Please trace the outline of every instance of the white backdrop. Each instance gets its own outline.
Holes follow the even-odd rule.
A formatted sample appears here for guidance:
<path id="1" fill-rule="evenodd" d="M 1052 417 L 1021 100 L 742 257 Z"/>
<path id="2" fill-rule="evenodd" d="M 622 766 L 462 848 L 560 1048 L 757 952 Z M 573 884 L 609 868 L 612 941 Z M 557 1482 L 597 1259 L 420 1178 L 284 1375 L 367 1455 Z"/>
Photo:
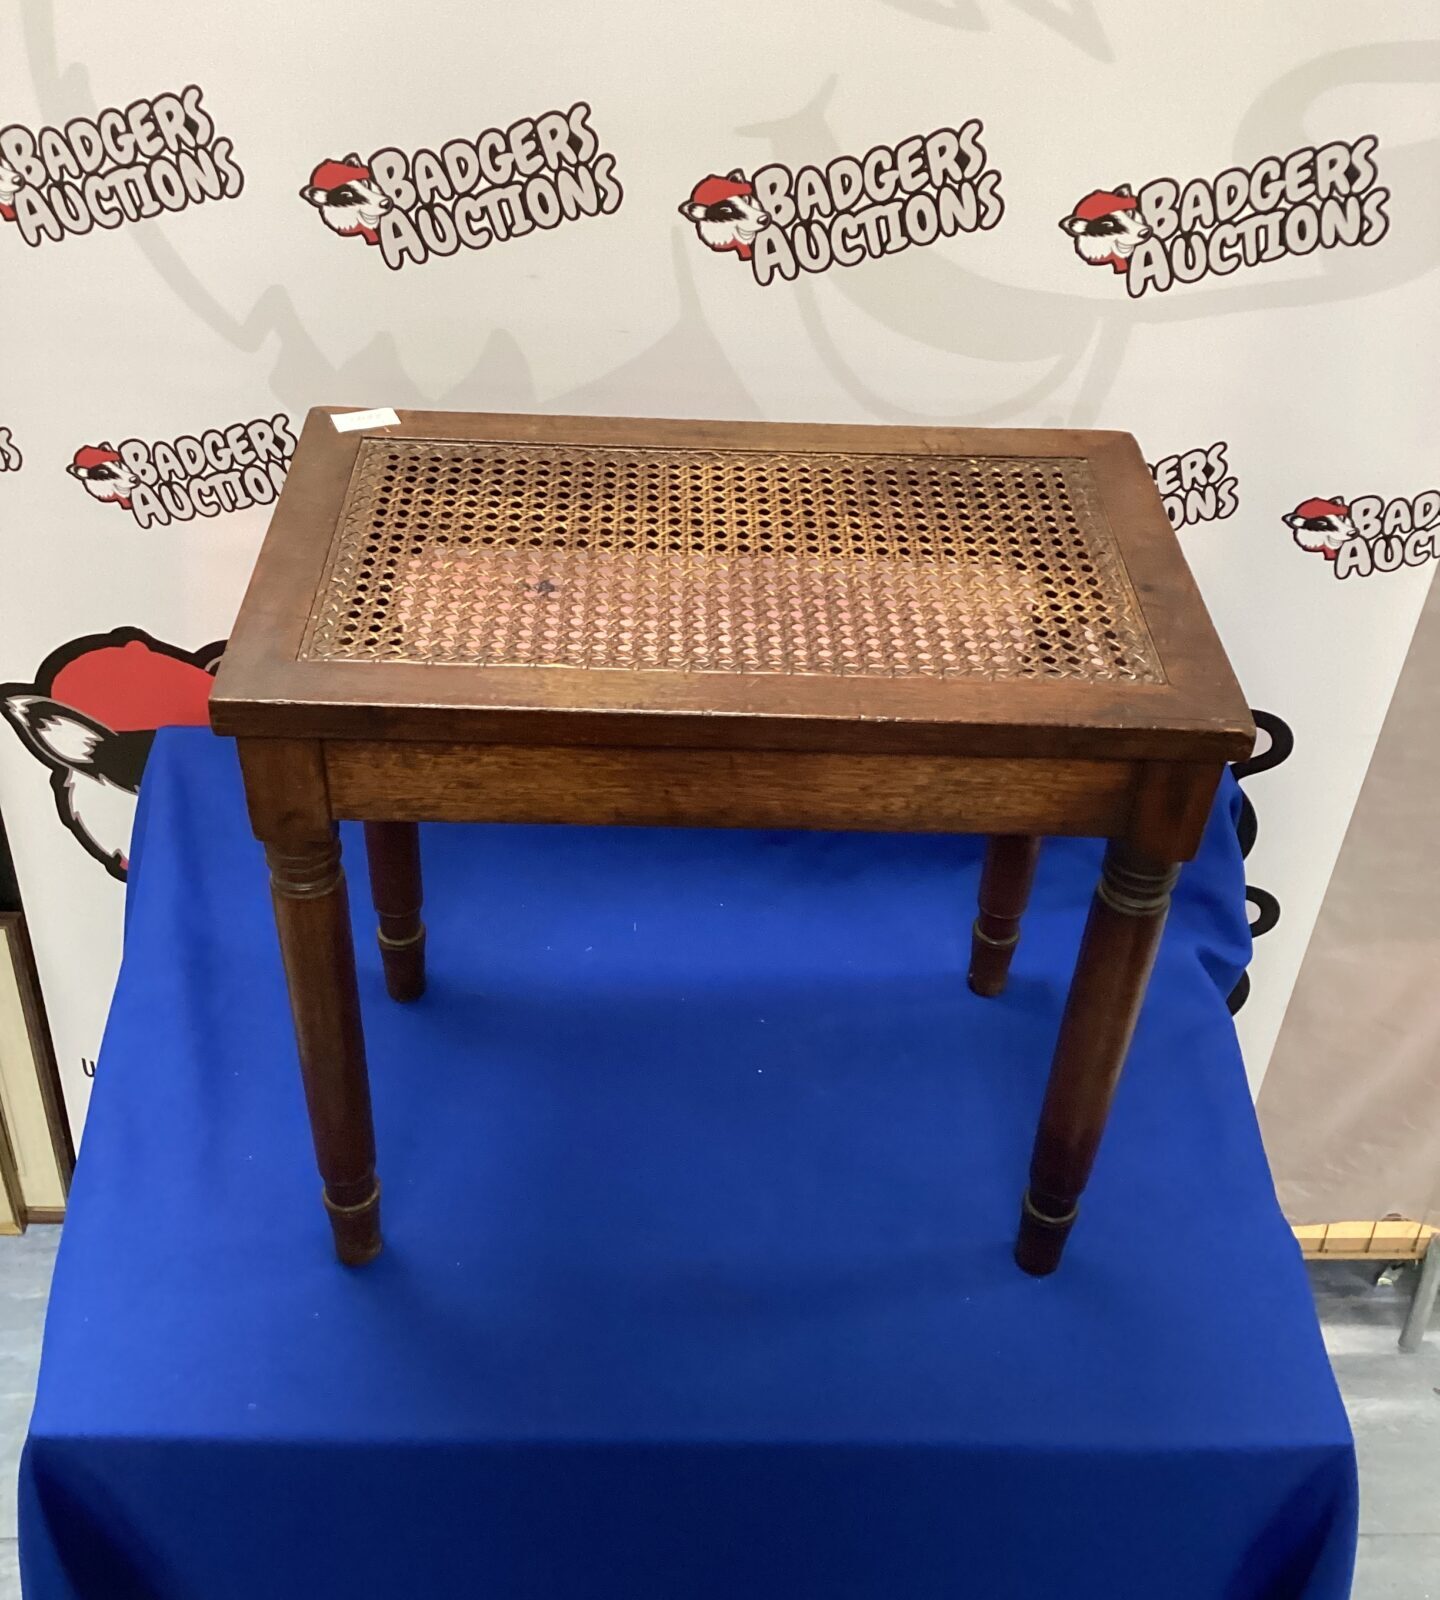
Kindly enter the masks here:
<path id="1" fill-rule="evenodd" d="M 286 425 L 312 404 L 1124 428 L 1135 433 L 1168 494 L 1188 553 L 1250 699 L 1294 731 L 1294 755 L 1248 783 L 1261 825 L 1249 870 L 1282 910 L 1258 949 L 1240 1029 L 1258 1083 L 1435 562 L 1424 537 L 1403 538 L 1415 498 L 1437 488 L 1440 19 L 1423 7 L 1310 0 L 1180 10 L 1131 0 L 851 0 L 821 8 L 740 0 L 721 11 L 651 1 L 312 7 L 145 0 L 107 8 L 31 0 L 0 20 L 0 267 L 6 309 L 0 415 L 1 678 L 0 793 L 31 918 L 72 1113 L 81 1118 L 119 950 L 122 885 L 102 861 L 143 757 L 146 721 L 194 711 L 194 677 L 228 629 L 267 517 L 263 498 L 283 470 Z M 927 243 L 929 212 L 885 202 L 885 160 L 873 167 L 869 220 L 795 234 L 780 213 L 748 254 L 711 248 L 680 210 L 714 174 L 743 227 L 756 221 L 756 169 L 817 167 L 891 146 L 907 187 L 934 190 L 895 146 L 977 122 L 951 165 L 950 228 Z M 432 150 L 510 128 L 524 195 L 441 201 L 446 218 L 406 217 L 401 185 L 385 218 L 378 152 Z M 515 123 L 585 105 L 571 156 L 591 168 L 602 203 L 547 228 L 547 198 L 524 175 L 540 146 Z M 527 232 L 389 269 L 402 239 L 513 224 L 520 207 L 541 217 Z M 1210 215 L 1197 188 L 1171 220 L 1157 179 L 1212 181 L 1237 168 L 1238 216 Z M 1301 548 L 1284 519 L 1312 500 L 1343 542 L 1340 562 Z M 760 282 L 761 260 L 876 248 L 879 256 Z M 1122 243 L 1154 224 L 1126 273 L 1081 258 L 1109 220 Z M 377 245 L 329 226 L 322 206 L 349 174 L 357 204 L 329 220 L 376 223 Z M 25 242 L 67 206 L 84 232 Z M 1196 281 L 1155 284 L 1175 263 L 1206 268 Z M 1103 226 L 1080 240 L 1062 224 L 1075 214 Z"/>

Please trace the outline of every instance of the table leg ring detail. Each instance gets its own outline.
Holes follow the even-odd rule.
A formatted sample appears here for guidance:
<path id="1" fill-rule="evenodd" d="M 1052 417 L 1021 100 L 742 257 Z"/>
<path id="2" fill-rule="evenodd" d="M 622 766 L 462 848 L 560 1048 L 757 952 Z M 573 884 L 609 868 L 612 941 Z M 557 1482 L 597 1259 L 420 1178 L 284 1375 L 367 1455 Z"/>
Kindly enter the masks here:
<path id="1" fill-rule="evenodd" d="M 380 1226 L 380 1184 L 376 1178 L 372 1191 L 363 1201 L 350 1205 L 337 1203 L 328 1193 L 322 1191 L 325 1207 L 331 1223 L 337 1257 L 345 1266 L 364 1266 L 380 1254 L 383 1244 Z"/>
<path id="2" fill-rule="evenodd" d="M 1120 850 L 1112 848 L 1107 854 L 1102 875 L 1096 890 L 1099 899 L 1114 911 L 1127 916 L 1147 916 L 1162 912 L 1168 907 L 1172 890 L 1178 878 L 1180 869 L 1178 863 L 1151 869 L 1128 860 Z"/>
<path id="3" fill-rule="evenodd" d="M 414 931 L 397 936 L 386 933 L 383 927 L 376 931 L 387 992 L 393 1000 L 403 1003 L 414 1001 L 423 995 L 426 986 L 425 969 L 426 932 L 424 924 L 417 922 Z"/>
<path id="4" fill-rule="evenodd" d="M 1045 1276 L 1055 1271 L 1059 1264 L 1068 1235 L 1078 1215 L 1078 1203 L 1061 1216 L 1048 1215 L 1037 1208 L 1027 1190 L 1022 1201 L 1022 1213 L 1019 1234 L 1015 1248 L 1015 1260 L 1022 1270 L 1033 1276 Z"/>

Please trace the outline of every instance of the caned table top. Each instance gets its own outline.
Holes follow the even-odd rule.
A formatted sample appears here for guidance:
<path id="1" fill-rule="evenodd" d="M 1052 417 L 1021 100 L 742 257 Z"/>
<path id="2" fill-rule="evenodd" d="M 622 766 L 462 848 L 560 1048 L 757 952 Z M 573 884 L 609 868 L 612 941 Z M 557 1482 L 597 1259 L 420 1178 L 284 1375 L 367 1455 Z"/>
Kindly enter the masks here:
<path id="1" fill-rule="evenodd" d="M 1247 710 L 1134 441 L 1123 433 L 1069 430 L 963 430 L 400 412 L 400 425 L 340 432 L 328 407 L 310 413 L 218 679 L 211 714 L 220 732 L 268 735 L 1210 760 L 1245 754 L 1253 735 Z"/>

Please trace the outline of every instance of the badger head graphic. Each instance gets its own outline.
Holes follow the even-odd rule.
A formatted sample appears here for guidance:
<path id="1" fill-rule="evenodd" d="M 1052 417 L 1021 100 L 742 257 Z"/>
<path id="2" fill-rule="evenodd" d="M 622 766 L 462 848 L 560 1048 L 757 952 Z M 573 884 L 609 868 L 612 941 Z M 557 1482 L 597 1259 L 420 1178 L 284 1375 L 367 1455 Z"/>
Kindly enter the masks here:
<path id="1" fill-rule="evenodd" d="M 714 252 L 735 252 L 741 260 L 751 259 L 754 237 L 771 220 L 755 196 L 753 186 L 740 169 L 734 169 L 725 177 L 710 175 L 696 184 L 689 199 L 678 207 L 680 214 L 693 223 L 700 239 Z"/>
<path id="2" fill-rule="evenodd" d="M 310 183 L 299 191 L 302 198 L 317 208 L 325 225 L 341 236 L 360 236 L 370 245 L 379 244 L 378 229 L 381 217 L 392 208 L 392 202 L 374 182 L 369 168 L 355 152 L 339 160 L 324 160 L 312 171 Z"/>
<path id="3" fill-rule="evenodd" d="M 1313 498 L 1301 502 L 1292 513 L 1286 514 L 1282 519 L 1291 530 L 1294 540 L 1301 549 L 1311 553 L 1321 553 L 1327 561 L 1334 561 L 1342 544 L 1357 533 L 1347 504 L 1340 496 L 1331 499 Z"/>
<path id="4" fill-rule="evenodd" d="M 11 221 L 16 220 L 15 197 L 24 184 L 24 177 L 4 159 L 0 157 L 0 220 Z"/>
<path id="5" fill-rule="evenodd" d="M 1097 190 L 1084 197 L 1069 215 L 1060 220 L 1059 227 L 1070 235 L 1079 257 L 1091 266 L 1110 265 L 1115 273 L 1127 272 L 1130 257 L 1138 244 L 1151 236 L 1152 231 L 1144 218 L 1130 185 L 1124 183 L 1113 190 Z"/>
<path id="6" fill-rule="evenodd" d="M 50 653 L 32 683 L 0 684 L 0 711 L 32 754 L 48 768 L 59 819 L 86 852 L 122 882 L 127 874 L 134 805 L 144 764 L 158 726 L 205 724 L 213 672 L 223 649 L 223 640 L 195 652 L 184 652 L 132 628 L 73 640 Z"/>
<path id="7" fill-rule="evenodd" d="M 125 510 L 131 509 L 131 496 L 137 484 L 134 474 L 124 465 L 118 452 L 108 442 L 97 446 L 86 446 L 79 449 L 66 469 L 69 474 L 81 481 L 89 494 L 98 501 L 116 505 Z"/>

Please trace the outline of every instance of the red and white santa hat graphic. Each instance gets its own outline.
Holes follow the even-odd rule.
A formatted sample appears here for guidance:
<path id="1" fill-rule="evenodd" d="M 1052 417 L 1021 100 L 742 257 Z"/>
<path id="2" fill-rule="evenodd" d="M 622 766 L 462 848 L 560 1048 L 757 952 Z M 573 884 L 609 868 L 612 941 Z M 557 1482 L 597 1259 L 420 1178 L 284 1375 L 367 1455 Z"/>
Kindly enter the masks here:
<path id="1" fill-rule="evenodd" d="M 742 197 L 750 197 L 753 193 L 753 185 L 747 180 L 711 175 L 700 181 L 692 191 L 691 199 L 692 203 L 707 207 L 719 204 L 727 200 Z"/>
<path id="2" fill-rule="evenodd" d="M 110 446 L 103 444 L 99 446 L 84 446 L 76 451 L 72 464 L 75 468 L 84 470 L 103 465 L 120 463 L 121 458 L 118 452 Z"/>
<path id="3" fill-rule="evenodd" d="M 1329 516 L 1347 516 L 1349 512 L 1348 504 L 1338 499 L 1311 498 L 1304 501 L 1296 507 L 1293 515 L 1303 519 L 1317 519 Z"/>
<path id="4" fill-rule="evenodd" d="M 1138 208 L 1138 199 L 1132 194 L 1122 194 L 1111 191 L 1097 190 L 1086 196 L 1076 205 L 1073 215 L 1081 221 L 1094 221 L 1118 211 L 1126 211 Z"/>
<path id="5" fill-rule="evenodd" d="M 208 699 L 214 680 L 211 674 L 192 663 L 156 650 L 141 640 L 89 650 L 64 666 L 54 675 L 49 697 L 79 711 L 116 732 L 147 731 L 170 725 L 205 725 L 208 721 Z"/>
<path id="6" fill-rule="evenodd" d="M 371 175 L 368 167 L 348 159 L 323 161 L 312 171 L 311 184 L 328 192 L 350 182 L 369 181 Z"/>

